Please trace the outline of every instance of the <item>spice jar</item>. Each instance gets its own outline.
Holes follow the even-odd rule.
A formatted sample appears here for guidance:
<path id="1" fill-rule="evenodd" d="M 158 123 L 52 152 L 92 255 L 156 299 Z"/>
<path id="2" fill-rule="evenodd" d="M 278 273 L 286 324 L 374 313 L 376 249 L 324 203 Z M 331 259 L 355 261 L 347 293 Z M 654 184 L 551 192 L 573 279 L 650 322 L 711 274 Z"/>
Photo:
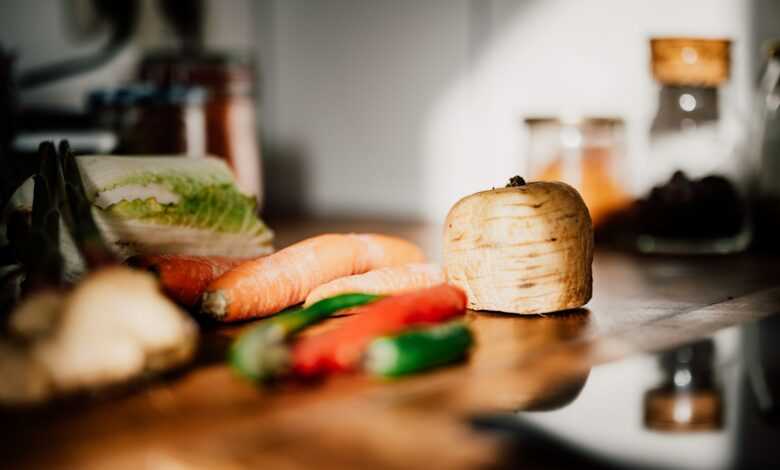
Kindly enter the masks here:
<path id="1" fill-rule="evenodd" d="M 745 195 L 745 167 L 738 153 L 737 144 L 743 130 L 734 107 L 730 103 L 727 86 L 730 70 L 730 41 L 724 39 L 659 38 L 651 40 L 652 73 L 659 85 L 657 110 L 649 132 L 649 156 L 643 167 L 642 193 L 646 195 L 637 204 L 636 246 L 641 252 L 660 253 L 728 253 L 743 250 L 750 242 L 750 229 Z"/>
<path id="2" fill-rule="evenodd" d="M 183 155 L 201 157 L 206 155 L 205 117 L 203 107 L 205 94 L 203 89 L 194 87 L 172 86 L 151 91 L 135 97 L 132 102 L 121 103 L 122 114 L 119 118 L 120 124 L 120 141 L 118 153 L 131 154 Z"/>
<path id="3" fill-rule="evenodd" d="M 588 117 L 572 120 L 565 120 L 549 117 L 534 117 L 524 119 L 529 131 L 528 148 L 528 174 L 533 180 L 554 181 L 564 181 L 579 190 L 589 210 L 595 229 L 613 213 L 623 208 L 631 202 L 630 190 L 625 182 L 629 181 L 625 149 L 624 126 L 622 119 L 611 117 Z"/>
<path id="4" fill-rule="evenodd" d="M 236 175 L 237 183 L 245 192 L 255 195 L 259 202 L 262 198 L 260 153 L 257 137 L 255 115 L 255 103 L 253 95 L 254 71 L 250 57 L 236 53 L 207 52 L 184 55 L 178 52 L 160 52 L 147 55 L 141 64 L 139 73 L 142 80 L 164 85 L 174 83 L 202 87 L 208 92 L 205 103 L 206 147 L 208 154 L 225 159 Z"/>
<path id="5" fill-rule="evenodd" d="M 118 136 L 124 135 L 136 122 L 138 118 L 138 107 L 141 100 L 156 92 L 154 87 L 144 84 L 130 84 L 122 87 L 106 89 L 95 89 L 88 94 L 86 106 L 93 126 L 98 129 L 112 132 Z M 121 152 L 121 147 L 116 150 Z"/>

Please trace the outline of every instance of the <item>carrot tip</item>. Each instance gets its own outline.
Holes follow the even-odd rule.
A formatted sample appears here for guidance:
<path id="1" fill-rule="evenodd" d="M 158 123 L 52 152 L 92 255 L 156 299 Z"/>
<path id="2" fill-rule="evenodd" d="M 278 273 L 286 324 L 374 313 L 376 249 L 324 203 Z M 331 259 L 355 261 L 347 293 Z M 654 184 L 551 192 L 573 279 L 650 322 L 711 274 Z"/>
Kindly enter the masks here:
<path id="1" fill-rule="evenodd" d="M 229 301 L 226 294 L 222 291 L 217 291 L 213 292 L 207 292 L 203 294 L 201 311 L 217 318 L 221 318 L 225 316 L 228 309 Z"/>

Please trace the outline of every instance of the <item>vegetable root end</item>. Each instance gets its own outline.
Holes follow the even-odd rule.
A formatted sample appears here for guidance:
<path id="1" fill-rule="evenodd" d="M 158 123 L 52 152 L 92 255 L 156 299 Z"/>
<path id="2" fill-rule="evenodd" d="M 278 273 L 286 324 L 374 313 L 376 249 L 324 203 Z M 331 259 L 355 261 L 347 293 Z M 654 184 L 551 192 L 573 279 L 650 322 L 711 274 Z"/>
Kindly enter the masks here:
<path id="1" fill-rule="evenodd" d="M 221 291 L 207 292 L 203 295 L 201 308 L 202 312 L 217 319 L 223 318 L 227 313 L 230 302 L 227 294 L 220 290 Z"/>

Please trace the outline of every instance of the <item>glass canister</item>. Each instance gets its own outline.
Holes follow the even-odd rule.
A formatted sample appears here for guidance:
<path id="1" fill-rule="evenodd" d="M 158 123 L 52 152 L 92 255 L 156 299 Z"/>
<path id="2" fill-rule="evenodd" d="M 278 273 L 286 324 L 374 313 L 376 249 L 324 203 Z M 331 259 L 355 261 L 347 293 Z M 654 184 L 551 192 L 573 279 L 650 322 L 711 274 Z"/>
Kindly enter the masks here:
<path id="1" fill-rule="evenodd" d="M 139 74 L 142 80 L 163 85 L 174 83 L 202 87 L 208 92 L 205 107 L 206 131 L 206 145 L 208 154 L 223 158 L 234 170 L 239 186 L 246 192 L 256 196 L 260 205 L 262 201 L 261 159 L 255 118 L 254 79 L 254 68 L 250 56 L 235 52 L 200 52 L 192 54 L 183 54 L 179 51 L 165 52 L 148 53 L 141 64 Z"/>
<path id="2" fill-rule="evenodd" d="M 780 235 L 780 41 L 774 41 L 768 45 L 765 65 L 757 89 L 757 93 L 753 111 L 750 141 L 755 172 L 751 196 L 754 201 L 754 223 L 756 244 L 765 249 L 778 250 L 776 241 Z"/>
<path id="3" fill-rule="evenodd" d="M 649 132 L 649 153 L 642 169 L 642 197 L 637 204 L 637 231 L 636 246 L 641 252 L 683 254 L 702 254 L 729 253 L 743 250 L 749 244 L 751 233 L 745 194 L 747 165 L 737 146 L 744 130 L 735 107 L 730 102 L 727 86 L 730 73 L 730 40 L 724 39 L 675 38 L 651 39 L 652 73 L 659 85 L 657 110 Z"/>
<path id="4" fill-rule="evenodd" d="M 92 90 L 88 95 L 86 105 L 94 128 L 112 132 L 118 136 L 124 135 L 125 131 L 134 125 L 138 119 L 139 103 L 157 91 L 154 88 L 145 84 L 135 83 L 116 88 Z M 121 147 L 116 150 L 122 152 Z"/>
<path id="5" fill-rule="evenodd" d="M 135 98 L 131 104 L 121 105 L 122 114 L 119 118 L 119 147 L 116 152 L 126 154 L 181 155 L 196 157 L 206 156 L 206 129 L 203 105 L 205 94 L 203 89 L 195 87 L 173 86 L 151 90 Z"/>
<path id="6" fill-rule="evenodd" d="M 577 119 L 560 119 L 552 117 L 531 117 L 524 120 L 528 128 L 528 174 L 532 180 L 563 181 L 578 189 L 587 205 L 596 229 L 614 213 L 626 207 L 632 200 L 629 184 L 629 172 L 625 151 L 625 131 L 622 119 L 613 117 L 585 117 Z"/>

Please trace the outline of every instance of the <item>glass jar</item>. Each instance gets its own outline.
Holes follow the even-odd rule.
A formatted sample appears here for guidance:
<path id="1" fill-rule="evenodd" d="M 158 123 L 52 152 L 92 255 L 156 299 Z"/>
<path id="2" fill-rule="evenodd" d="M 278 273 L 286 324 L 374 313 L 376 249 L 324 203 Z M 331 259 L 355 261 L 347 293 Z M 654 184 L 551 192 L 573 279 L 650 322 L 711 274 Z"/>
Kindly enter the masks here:
<path id="1" fill-rule="evenodd" d="M 122 114 L 119 119 L 120 127 L 118 153 L 128 154 L 173 155 L 183 155 L 195 157 L 206 156 L 206 126 L 203 105 L 205 94 L 203 89 L 195 87 L 173 86 L 157 89 L 136 97 L 131 104 L 121 104 Z"/>
<path id="2" fill-rule="evenodd" d="M 146 84 L 134 83 L 119 88 L 97 89 L 90 92 L 87 97 L 87 109 L 93 126 L 99 129 L 112 132 L 118 136 L 123 135 L 127 129 L 134 125 L 137 120 L 138 108 L 140 102 L 157 91 L 152 87 Z M 121 151 L 121 148 L 116 150 Z"/>
<path id="3" fill-rule="evenodd" d="M 562 181 L 576 188 L 582 196 L 590 212 L 594 227 L 598 227 L 614 213 L 626 207 L 632 200 L 628 183 L 629 179 L 625 149 L 625 134 L 623 120 L 612 117 L 587 117 L 565 120 L 549 117 L 533 117 L 525 119 L 528 130 L 528 176 L 533 180 Z"/>
<path id="4" fill-rule="evenodd" d="M 203 87 L 207 92 L 205 107 L 206 133 L 206 146 L 208 154 L 224 159 L 234 171 L 238 184 L 244 191 L 257 197 L 259 206 L 262 201 L 261 159 L 255 118 L 254 81 L 254 67 L 249 56 L 238 53 L 204 52 L 184 55 L 177 51 L 151 53 L 144 58 L 139 73 L 141 79 L 163 85 L 177 83 Z"/>
<path id="5" fill-rule="evenodd" d="M 749 244 L 751 234 L 745 195 L 745 165 L 738 152 L 737 143 L 743 131 L 735 109 L 729 104 L 726 86 L 730 71 L 730 41 L 724 39 L 658 38 L 651 40 L 652 72 L 659 85 L 657 110 L 649 132 L 649 155 L 642 172 L 641 193 L 647 195 L 638 202 L 636 247 L 642 252 L 692 254 L 730 253 L 742 250 Z"/>
<path id="6" fill-rule="evenodd" d="M 751 128 L 751 142 L 755 177 L 753 182 L 752 195 L 754 202 L 754 222 L 757 245 L 764 249 L 778 250 L 776 241 L 780 235 L 780 40 L 769 45 L 765 64 L 758 86 Z"/>

